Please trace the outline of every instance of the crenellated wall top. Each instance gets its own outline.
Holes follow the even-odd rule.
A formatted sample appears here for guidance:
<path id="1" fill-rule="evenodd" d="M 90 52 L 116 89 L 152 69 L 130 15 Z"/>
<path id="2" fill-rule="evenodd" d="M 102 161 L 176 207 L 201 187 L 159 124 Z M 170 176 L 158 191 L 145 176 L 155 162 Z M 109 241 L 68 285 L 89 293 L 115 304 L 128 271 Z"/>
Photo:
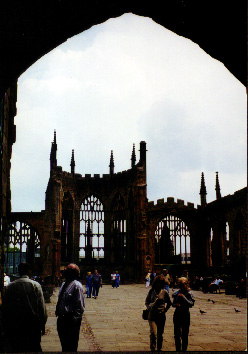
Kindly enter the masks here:
<path id="1" fill-rule="evenodd" d="M 195 203 L 187 202 L 186 206 L 185 204 L 184 201 L 185 200 L 177 199 L 176 203 L 173 197 L 167 197 L 167 201 L 165 203 L 164 198 L 160 199 L 158 199 L 156 204 L 155 205 L 154 201 L 149 201 L 148 204 L 148 208 L 150 209 L 154 208 L 157 209 L 163 207 L 171 207 L 171 206 L 179 208 L 195 209 L 194 204 Z"/>

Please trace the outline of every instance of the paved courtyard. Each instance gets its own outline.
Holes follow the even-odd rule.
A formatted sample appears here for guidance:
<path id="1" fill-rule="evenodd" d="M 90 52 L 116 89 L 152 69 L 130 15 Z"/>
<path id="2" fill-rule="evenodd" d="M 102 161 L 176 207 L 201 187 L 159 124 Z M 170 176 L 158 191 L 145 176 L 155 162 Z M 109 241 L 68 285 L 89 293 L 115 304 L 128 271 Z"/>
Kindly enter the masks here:
<path id="1" fill-rule="evenodd" d="M 114 289 L 109 285 L 104 285 L 100 290 L 98 299 L 86 298 L 86 309 L 83 318 L 81 329 L 78 351 L 85 352 L 144 352 L 149 351 L 149 327 L 148 322 L 143 320 L 141 316 L 146 296 L 149 289 L 140 283 L 130 285 L 120 285 L 119 289 Z M 247 299 L 239 299 L 232 295 L 225 295 L 223 289 L 221 294 L 205 294 L 200 291 L 193 291 L 196 300 L 195 305 L 191 310 L 191 321 L 188 351 L 244 351 L 247 347 Z M 55 306 L 57 302 L 58 290 L 57 287 L 47 307 L 49 317 L 46 328 L 46 333 L 42 338 L 42 346 L 43 352 L 60 352 L 61 348 L 56 328 Z M 163 351 L 175 351 L 173 332 L 173 316 L 174 310 L 172 306 L 167 313 L 163 346 Z M 200 309 L 207 313 L 201 314 Z M 236 313 L 234 308 L 240 311 Z M 173 290 L 170 289 L 170 296 Z M 208 299 L 215 301 L 214 303 Z"/>

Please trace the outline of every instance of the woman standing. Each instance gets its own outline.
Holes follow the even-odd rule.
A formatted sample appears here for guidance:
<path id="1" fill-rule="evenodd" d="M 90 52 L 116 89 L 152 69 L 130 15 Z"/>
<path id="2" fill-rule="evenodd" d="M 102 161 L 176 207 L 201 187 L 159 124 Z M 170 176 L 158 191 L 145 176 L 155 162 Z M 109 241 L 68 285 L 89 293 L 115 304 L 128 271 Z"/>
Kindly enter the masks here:
<path id="1" fill-rule="evenodd" d="M 150 272 L 148 272 L 145 279 L 146 283 L 146 287 L 149 287 L 150 285 Z"/>
<path id="2" fill-rule="evenodd" d="M 164 289 L 165 283 L 164 277 L 160 275 L 161 276 L 156 276 L 153 282 L 152 287 L 149 291 L 146 299 L 145 304 L 149 310 L 148 319 L 149 324 L 150 328 L 150 350 L 155 351 L 157 343 L 157 349 L 159 352 L 162 348 L 163 340 L 163 335 L 166 318 L 165 314 L 171 306 L 171 301 L 168 292 Z"/>
<path id="3" fill-rule="evenodd" d="M 192 293 L 189 287 L 188 279 L 184 277 L 178 279 L 179 290 L 178 290 L 172 295 L 173 299 L 173 305 L 172 305 L 175 309 L 173 320 L 174 324 L 174 335 L 175 339 L 176 351 L 180 352 L 183 351 L 183 352 L 187 350 L 188 342 L 188 337 L 190 322 L 190 314 L 189 309 L 193 306 L 195 301 Z"/>

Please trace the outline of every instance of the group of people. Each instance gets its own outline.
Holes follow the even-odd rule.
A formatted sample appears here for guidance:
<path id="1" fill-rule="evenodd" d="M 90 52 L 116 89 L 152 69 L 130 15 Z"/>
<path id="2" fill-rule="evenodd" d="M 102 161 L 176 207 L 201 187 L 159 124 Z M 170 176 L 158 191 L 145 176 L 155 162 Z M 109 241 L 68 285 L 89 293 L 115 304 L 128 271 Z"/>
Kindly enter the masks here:
<path id="1" fill-rule="evenodd" d="M 185 277 L 177 278 L 177 282 L 179 289 L 172 294 L 172 302 L 169 295 L 170 278 L 167 270 L 163 270 L 162 274 L 155 277 L 147 296 L 145 302 L 148 312 L 148 320 L 150 328 L 150 349 L 154 352 L 157 346 L 157 351 L 162 350 L 163 336 L 166 319 L 166 313 L 172 305 L 175 309 L 173 318 L 174 328 L 174 334 L 176 351 L 186 351 L 188 344 L 188 338 L 190 323 L 190 314 L 189 310 L 195 303 L 194 297 L 189 287 L 189 280 Z"/>
<path id="2" fill-rule="evenodd" d="M 171 306 L 175 308 L 174 317 L 173 315 L 175 345 L 177 351 L 186 351 L 188 344 L 188 337 L 190 322 L 190 315 L 189 308 L 193 306 L 195 301 L 189 286 L 189 275 L 187 270 L 184 271 L 182 276 L 176 280 L 177 286 L 180 288 L 172 294 L 173 301 L 171 301 L 169 294 L 172 279 L 167 269 L 163 269 L 161 275 L 156 275 L 155 271 L 149 271 L 145 279 L 146 283 L 146 287 L 151 287 L 146 298 L 145 304 L 148 311 L 148 320 L 150 328 L 150 348 L 153 352 L 157 345 L 157 349 L 159 352 L 162 348 L 164 328 L 166 320 L 166 313 Z"/>
<path id="3" fill-rule="evenodd" d="M 120 273 L 119 275 L 118 271 L 113 271 L 111 275 L 111 282 L 112 288 L 118 288 L 120 283 Z"/>
<path id="4" fill-rule="evenodd" d="M 147 288 L 148 287 L 152 286 L 154 280 L 156 276 L 157 275 L 155 271 L 149 271 L 146 276 L 145 279 L 145 283 Z M 165 280 L 165 288 L 168 292 L 169 294 L 169 289 L 172 279 L 167 269 L 163 269 L 162 272 L 163 275 Z M 183 272 L 185 273 L 181 276 L 187 277 L 188 280 L 188 271 L 186 271 L 187 273 Z"/>
<path id="5" fill-rule="evenodd" d="M 16 352 L 41 352 L 41 336 L 45 334 L 45 327 L 47 319 L 47 313 L 42 288 L 38 281 L 31 279 L 31 273 L 30 266 L 26 263 L 20 263 L 18 268 L 19 274 L 19 278 L 11 283 L 6 284 L 3 296 L 2 307 L 3 323 L 5 342 L 5 350 L 12 353 Z M 57 329 L 63 352 L 76 352 L 78 345 L 80 328 L 85 307 L 85 292 L 88 298 L 92 297 L 96 299 L 98 297 L 99 289 L 102 285 L 102 277 L 96 269 L 92 275 L 89 271 L 86 277 L 86 292 L 80 280 L 80 268 L 75 264 L 69 264 L 66 268 L 63 273 L 64 282 L 60 288 L 55 313 L 57 317 Z M 117 270 L 111 276 L 113 287 L 119 287 L 120 276 Z"/>
<path id="6" fill-rule="evenodd" d="M 41 345 L 41 336 L 45 334 L 45 327 L 47 320 L 47 312 L 41 285 L 36 281 L 30 278 L 30 266 L 26 263 L 20 263 L 18 269 L 19 275 L 18 279 L 8 284 L 4 289 L 2 301 L 2 316 L 5 352 L 16 353 L 25 352 L 42 352 Z M 76 352 L 78 347 L 79 333 L 83 315 L 85 308 L 85 291 L 83 285 L 79 280 L 80 272 L 79 267 L 75 264 L 69 264 L 66 268 L 63 275 L 65 280 L 60 289 L 55 313 L 57 317 L 57 329 L 63 352 Z"/>
<path id="7" fill-rule="evenodd" d="M 5 287 L 2 302 L 2 314 L 4 333 L 7 346 L 6 352 L 41 352 L 41 337 L 45 332 L 45 327 L 47 319 L 47 312 L 41 285 L 36 281 L 30 279 L 30 266 L 26 263 L 20 263 L 18 270 L 20 277 Z M 172 294 L 173 301 L 170 300 L 169 290 L 170 280 L 167 269 L 160 275 L 156 275 L 153 281 L 145 301 L 148 311 L 148 320 L 150 328 L 150 346 L 151 350 L 161 350 L 163 341 L 163 335 L 166 318 L 166 313 L 171 306 L 175 308 L 174 317 L 174 332 L 176 348 L 177 351 L 186 351 L 188 343 L 188 337 L 190 321 L 190 317 L 189 308 L 194 305 L 194 298 L 192 292 L 190 291 L 188 279 L 184 277 L 178 278 L 178 283 L 179 289 Z M 79 335 L 82 318 L 85 308 L 85 290 L 80 280 L 80 268 L 75 264 L 69 264 L 66 268 L 63 275 L 64 281 L 60 288 L 56 307 L 57 325 L 57 329 L 63 352 L 76 352 L 78 347 Z M 96 298 L 103 279 L 96 269 L 93 274 L 88 272 L 86 279 L 87 297 L 91 297 L 91 290 L 90 286 L 92 285 L 92 296 Z M 120 279 L 120 274 L 116 271 L 111 274 L 112 283 L 112 287 L 119 283 Z"/>
<path id="8" fill-rule="evenodd" d="M 102 285 L 102 278 L 101 274 L 99 274 L 98 270 L 95 270 L 93 274 L 91 272 L 87 272 L 86 281 L 86 288 L 87 298 L 91 298 L 92 295 L 92 298 L 97 299 L 99 292 L 99 290 Z"/>

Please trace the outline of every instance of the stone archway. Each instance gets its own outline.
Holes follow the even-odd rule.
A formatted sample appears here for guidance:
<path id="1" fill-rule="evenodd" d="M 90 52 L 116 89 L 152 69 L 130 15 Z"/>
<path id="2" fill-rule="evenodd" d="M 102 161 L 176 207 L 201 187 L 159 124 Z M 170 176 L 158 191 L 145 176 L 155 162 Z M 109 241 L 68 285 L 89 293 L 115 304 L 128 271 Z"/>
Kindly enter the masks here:
<path id="1" fill-rule="evenodd" d="M 115 2 L 108 0 L 101 2 L 83 2 L 79 0 L 64 0 L 42 1 L 37 3 L 30 0 L 24 3 L 14 0 L 2 3 L 0 19 L 1 27 L 0 48 L 1 52 L 0 63 L 0 92 L 1 96 L 14 81 L 29 67 L 42 56 L 64 42 L 69 38 L 107 20 L 112 17 L 117 17 L 129 12 L 137 15 L 149 17 L 159 24 L 179 35 L 189 38 L 214 58 L 221 62 L 246 86 L 246 3 L 238 4 L 228 3 L 223 0 L 217 2 L 213 0 L 203 3 L 196 0 L 186 2 L 175 0 L 165 2 L 159 1 L 147 4 L 139 1 L 121 1 Z"/>
<path id="2" fill-rule="evenodd" d="M 117 17 L 129 12 L 141 16 L 149 17 L 159 24 L 181 36 L 191 39 L 210 55 L 223 63 L 242 83 L 246 86 L 246 3 L 228 4 L 223 0 L 217 2 L 213 0 L 199 4 L 199 0 L 192 0 L 186 3 L 180 0 L 160 1 L 146 4 L 137 0 L 131 1 L 116 1 L 106 0 L 102 2 L 84 2 L 77 0 L 46 0 L 38 2 L 28 0 L 24 3 L 16 0 L 5 2 L 1 5 L 0 20 L 0 91 L 2 116 L 1 117 L 1 175 L 0 179 L 1 183 L 0 215 L 2 222 L 3 230 L 6 226 L 6 222 L 10 209 L 10 191 L 9 178 L 11 151 L 11 147 L 15 140 L 15 131 L 14 122 L 16 98 L 16 84 L 19 76 L 41 57 L 71 37 L 107 20 L 112 17 Z M 3 238 L 1 233 L 0 238 L 0 261 L 3 256 Z M 0 266 L 0 279 L 3 271 Z"/>

